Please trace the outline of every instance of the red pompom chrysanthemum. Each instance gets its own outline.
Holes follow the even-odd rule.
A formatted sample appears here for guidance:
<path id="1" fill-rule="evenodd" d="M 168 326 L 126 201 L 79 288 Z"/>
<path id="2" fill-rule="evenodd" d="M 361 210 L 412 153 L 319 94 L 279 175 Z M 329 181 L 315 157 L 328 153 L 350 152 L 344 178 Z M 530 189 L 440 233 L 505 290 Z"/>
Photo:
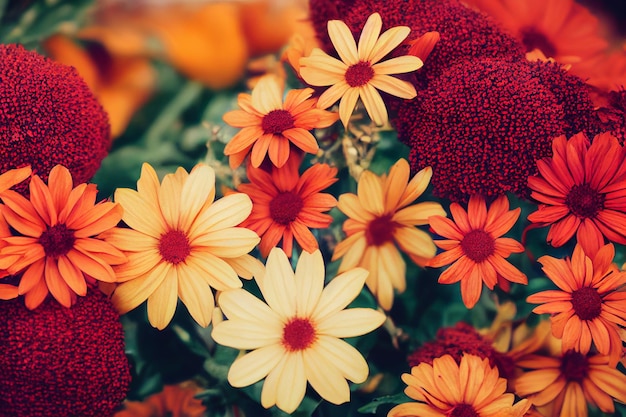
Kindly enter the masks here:
<path id="1" fill-rule="evenodd" d="M 129 364 L 124 352 L 124 335 L 119 316 L 106 296 L 97 290 L 92 290 L 84 297 L 80 297 L 72 308 L 66 308 L 50 298 L 34 311 L 28 310 L 21 299 L 0 302 L 0 352 L 0 417 L 109 417 L 125 397 L 130 383 Z"/>
<path id="2" fill-rule="evenodd" d="M 399 107 L 396 125 L 400 140 L 411 147 L 410 160 L 411 168 L 416 171 L 430 165 L 433 170 L 434 195 L 458 202 L 466 202 L 472 194 L 480 194 L 488 199 L 507 192 L 528 198 L 527 177 L 536 174 L 535 160 L 551 155 L 551 139 L 564 133 L 572 134 L 580 130 L 591 131 L 594 127 L 592 122 L 593 106 L 581 81 L 552 64 L 547 63 L 509 62 L 494 60 L 465 62 L 447 69 L 413 100 L 403 102 Z"/>
<path id="3" fill-rule="evenodd" d="M 0 172 L 31 164 L 34 173 L 46 181 L 50 170 L 59 163 L 69 169 L 76 184 L 87 182 L 94 175 L 108 151 L 110 130 L 107 114 L 74 68 L 57 63 L 34 52 L 28 51 L 20 45 L 0 45 Z M 21 193 L 27 193 L 27 182 L 16 188 Z"/>
<path id="4" fill-rule="evenodd" d="M 512 377 L 514 374 L 514 364 L 511 358 L 502 353 L 497 351 L 493 346 L 492 341 L 480 335 L 475 328 L 468 324 L 460 322 L 453 327 L 447 327 L 439 329 L 434 340 L 425 343 L 411 354 L 408 358 L 408 362 L 411 367 L 416 366 L 423 362 L 432 364 L 433 360 L 446 354 L 450 355 L 459 363 L 464 354 L 470 354 L 478 356 L 484 359 L 489 359 L 491 366 L 496 366 L 503 377 Z"/>

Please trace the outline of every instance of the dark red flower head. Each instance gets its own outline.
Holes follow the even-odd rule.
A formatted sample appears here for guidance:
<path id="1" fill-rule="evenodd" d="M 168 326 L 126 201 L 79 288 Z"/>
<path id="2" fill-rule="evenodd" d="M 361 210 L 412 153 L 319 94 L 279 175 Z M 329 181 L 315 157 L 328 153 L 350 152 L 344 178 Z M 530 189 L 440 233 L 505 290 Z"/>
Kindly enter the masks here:
<path id="1" fill-rule="evenodd" d="M 129 364 L 124 352 L 124 333 L 117 313 L 105 295 L 96 290 L 90 290 L 85 297 L 80 297 L 72 308 L 65 308 L 52 299 L 48 299 L 36 310 L 28 310 L 21 299 L 0 302 L 0 417 L 98 417 L 111 416 L 115 407 L 125 398 L 130 382 Z"/>
<path id="2" fill-rule="evenodd" d="M 490 365 L 498 367 L 500 376 L 506 378 L 512 377 L 514 373 L 514 364 L 512 359 L 494 349 L 490 340 L 483 338 L 471 325 L 461 322 L 454 327 L 442 328 L 438 330 L 435 340 L 425 343 L 408 357 L 408 362 L 411 367 L 416 366 L 420 363 L 425 362 L 432 365 L 434 359 L 449 353 L 459 364 L 463 354 L 470 354 L 489 359 Z"/>
<path id="3" fill-rule="evenodd" d="M 494 60 L 466 61 L 447 69 L 413 100 L 401 102 L 395 122 L 400 140 L 411 147 L 410 162 L 413 170 L 419 170 L 427 166 L 433 167 L 433 193 L 437 196 L 464 203 L 475 193 L 488 198 L 509 192 L 528 198 L 527 177 L 536 174 L 536 160 L 551 155 L 551 139 L 562 134 L 571 135 L 581 130 L 593 133 L 593 106 L 583 82 L 553 64 L 546 63 L 512 62 Z"/>
<path id="4" fill-rule="evenodd" d="M 74 68 L 57 63 L 34 52 L 28 51 L 19 45 L 0 45 L 0 172 L 30 164 L 34 173 L 46 181 L 50 170 L 59 163 L 69 169 L 76 184 L 86 182 L 92 178 L 106 155 L 110 144 L 108 116 Z M 27 181 L 15 188 L 22 193 L 27 193 Z"/>
<path id="5" fill-rule="evenodd" d="M 310 17 L 324 48 L 330 53 L 334 52 L 327 30 L 327 20 L 338 19 L 343 21 L 350 27 L 357 40 L 367 18 L 376 11 L 382 16 L 383 30 L 396 26 L 407 26 L 412 29 L 407 41 L 413 40 L 427 32 L 438 31 L 441 37 L 423 68 L 416 72 L 415 83 L 418 89 L 425 87 L 427 81 L 437 76 L 448 67 L 459 62 L 488 58 L 498 58 L 502 60 L 524 60 L 523 47 L 517 40 L 505 33 L 495 24 L 483 15 L 462 5 L 456 0 L 389 0 L 385 1 L 375 0 L 310 0 Z M 406 53 L 408 45 L 398 53 Z"/>

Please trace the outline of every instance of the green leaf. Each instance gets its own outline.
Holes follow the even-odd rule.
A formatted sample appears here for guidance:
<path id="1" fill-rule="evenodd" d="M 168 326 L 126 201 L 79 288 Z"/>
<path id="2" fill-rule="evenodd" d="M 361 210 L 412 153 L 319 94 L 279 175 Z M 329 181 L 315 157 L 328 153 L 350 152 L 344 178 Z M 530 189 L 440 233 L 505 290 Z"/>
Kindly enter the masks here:
<path id="1" fill-rule="evenodd" d="M 359 408 L 358 410 L 360 413 L 371 414 L 375 414 L 380 406 L 394 406 L 399 404 L 403 404 L 409 402 L 413 400 L 403 393 L 398 393 L 400 394 L 386 396 L 374 399 L 373 401 Z"/>

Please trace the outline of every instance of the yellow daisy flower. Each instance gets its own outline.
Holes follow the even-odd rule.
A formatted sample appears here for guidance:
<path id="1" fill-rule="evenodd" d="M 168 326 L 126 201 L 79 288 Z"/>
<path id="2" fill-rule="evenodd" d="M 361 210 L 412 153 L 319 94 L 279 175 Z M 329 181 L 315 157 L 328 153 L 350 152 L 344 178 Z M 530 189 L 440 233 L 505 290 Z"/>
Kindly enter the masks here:
<path id="1" fill-rule="evenodd" d="M 416 90 L 412 84 L 389 75 L 392 74 L 406 73 L 419 69 L 423 64 L 421 59 L 412 55 L 408 55 L 392 58 L 383 62 L 379 62 L 406 39 L 410 32 L 410 28 L 406 26 L 393 27 L 381 34 L 382 20 L 378 13 L 373 13 L 366 21 L 357 45 L 349 28 L 344 22 L 337 20 L 328 21 L 328 30 L 331 41 L 341 60 L 332 57 L 318 48 L 313 49 L 311 56 L 300 58 L 300 76 L 311 86 L 332 86 L 319 97 L 317 106 L 324 109 L 330 107 L 341 98 L 339 112 L 342 123 L 346 126 L 360 96 L 368 114 L 377 125 L 385 125 L 388 120 L 387 110 L 378 89 L 404 99 L 413 99 L 416 95 Z"/>
<path id="2" fill-rule="evenodd" d="M 179 296 L 195 320 L 204 328 L 210 323 L 214 306 L 214 299 L 211 287 L 219 291 L 242 287 L 239 275 L 249 279 L 262 265 L 247 253 L 261 241 L 257 234 L 248 229 L 237 227 L 251 212 L 252 204 L 249 196 L 239 193 L 232 194 L 215 201 L 215 175 L 213 169 L 200 163 L 189 174 L 181 167 L 173 174 L 166 175 L 160 184 L 156 172 L 149 164 L 144 163 L 136 191 L 124 188 L 116 190 L 114 198 L 124 209 L 123 220 L 130 228 L 117 228 L 105 233 L 105 239 L 128 255 L 128 262 L 115 267 L 118 285 L 114 291 L 112 301 L 121 314 L 130 311 L 147 299 L 148 319 L 153 326 L 162 329 L 168 325 L 174 314 Z"/>
<path id="3" fill-rule="evenodd" d="M 431 202 L 423 202 L 411 205 L 426 189 L 432 176 L 432 169 L 428 167 L 418 172 L 413 178 L 409 180 L 410 170 L 408 162 L 401 158 L 390 170 L 389 175 L 378 176 L 369 171 L 364 171 L 358 181 L 357 195 L 350 193 L 340 195 L 337 207 L 349 217 L 342 226 L 347 238 L 336 245 L 332 259 L 333 261 L 343 257 L 339 272 L 359 266 L 367 269 L 370 273 L 366 282 L 368 287 L 377 298 L 381 307 L 388 311 L 393 306 L 394 288 L 400 292 L 404 292 L 406 285 L 405 277 L 406 265 L 397 247 L 407 254 L 417 265 L 424 266 L 428 260 L 435 256 L 436 248 L 430 235 L 414 226 L 429 225 L 428 217 L 436 215 L 445 216 L 445 211 L 439 203 Z"/>
<path id="4" fill-rule="evenodd" d="M 217 343 L 239 349 L 252 351 L 236 359 L 229 370 L 228 381 L 233 387 L 245 387 L 266 378 L 261 392 L 261 403 L 266 409 L 274 405 L 288 413 L 294 412 L 304 398 L 307 381 L 322 398 L 334 404 L 340 404 L 350 400 L 350 391 L 346 379 L 356 383 L 364 382 L 369 372 L 367 363 L 360 352 L 340 338 L 360 336 L 377 328 L 385 321 L 385 315 L 378 311 L 367 308 L 344 309 L 357 297 L 363 286 L 368 272 L 361 268 L 355 268 L 336 277 L 324 288 L 325 271 L 323 259 L 319 249 L 312 253 L 302 252 L 294 273 L 286 255 L 280 248 L 273 248 L 268 257 L 265 276 L 259 283 L 265 303 L 242 288 L 220 293 L 218 304 L 228 319 L 215 325 L 212 336 Z"/>

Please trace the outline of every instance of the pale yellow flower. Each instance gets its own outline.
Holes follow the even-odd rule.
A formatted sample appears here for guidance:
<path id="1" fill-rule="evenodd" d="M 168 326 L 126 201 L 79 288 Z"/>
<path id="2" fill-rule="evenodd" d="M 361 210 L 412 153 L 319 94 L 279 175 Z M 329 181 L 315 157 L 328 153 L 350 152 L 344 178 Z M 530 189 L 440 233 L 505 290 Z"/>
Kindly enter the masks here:
<path id="1" fill-rule="evenodd" d="M 357 194 L 348 193 L 340 196 L 337 207 L 349 217 L 344 223 L 343 228 L 347 238 L 336 245 L 332 259 L 336 260 L 343 257 L 339 272 L 359 266 L 367 269 L 370 273 L 366 282 L 367 286 L 376 297 L 381 307 L 388 310 L 392 307 L 395 289 L 402 293 L 406 287 L 406 265 L 399 251 L 398 247 L 408 255 L 416 264 L 422 266 L 436 254 L 436 248 L 430 235 L 414 226 L 429 225 L 428 217 L 436 215 L 445 216 L 445 211 L 438 202 L 423 202 L 411 205 L 428 187 L 432 174 L 432 169 L 428 167 L 420 171 L 410 180 L 410 167 L 406 160 L 400 159 L 390 170 L 389 175 L 378 176 L 370 171 L 364 171 L 359 178 Z"/>
<path id="2" fill-rule="evenodd" d="M 181 167 L 173 174 L 166 175 L 160 184 L 156 172 L 147 162 L 142 168 L 141 176 L 137 183 L 137 191 L 124 188 L 116 190 L 114 198 L 124 209 L 123 221 L 131 228 L 117 228 L 105 233 L 105 239 L 128 255 L 128 262 L 115 267 L 118 285 L 113 294 L 112 301 L 121 314 L 128 312 L 147 300 L 148 319 L 153 326 L 162 329 L 168 325 L 174 314 L 179 296 L 193 318 L 202 326 L 206 327 L 210 323 L 214 306 L 214 298 L 211 288 L 220 291 L 243 286 L 238 276 L 249 278 L 262 265 L 248 254 L 260 241 L 258 235 L 249 229 L 237 227 L 251 212 L 252 204 L 249 196 L 239 193 L 232 194 L 215 201 L 215 175 L 213 169 L 200 163 L 189 174 Z"/>
<path id="3" fill-rule="evenodd" d="M 362 290 L 368 272 L 358 267 L 337 276 L 324 288 L 325 275 L 323 259 L 319 249 L 312 253 L 302 252 L 294 273 L 287 257 L 281 248 L 274 248 L 269 254 L 264 279 L 258 281 L 265 303 L 242 288 L 221 293 L 218 300 L 220 307 L 228 319 L 215 325 L 212 336 L 217 343 L 239 349 L 252 351 L 236 359 L 229 370 L 228 381 L 233 387 L 245 387 L 266 378 L 261 392 L 261 403 L 266 409 L 274 405 L 288 413 L 294 412 L 304 398 L 307 381 L 322 398 L 334 404 L 340 404 L 350 400 L 350 392 L 347 380 L 357 383 L 364 382 L 369 372 L 367 363 L 359 351 L 340 338 L 360 336 L 377 328 L 385 321 L 385 315 L 378 311 L 367 308 L 344 309 Z"/>
<path id="4" fill-rule="evenodd" d="M 331 41 L 341 60 L 332 57 L 318 48 L 313 49 L 311 55 L 300 59 L 300 76 L 309 84 L 315 86 L 332 86 L 319 97 L 317 104 L 319 108 L 328 108 L 341 98 L 339 112 L 342 123 L 346 126 L 360 96 L 368 114 L 377 125 L 385 125 L 388 120 L 388 114 L 379 90 L 404 99 L 413 99 L 416 95 L 416 91 L 412 83 L 390 76 L 390 74 L 409 73 L 423 66 L 422 59 L 412 55 L 396 57 L 379 62 L 405 40 L 411 29 L 406 26 L 393 27 L 381 34 L 382 20 L 378 13 L 373 13 L 368 19 L 364 26 L 357 46 L 349 27 L 342 21 L 334 20 L 328 21 L 328 30 Z"/>

